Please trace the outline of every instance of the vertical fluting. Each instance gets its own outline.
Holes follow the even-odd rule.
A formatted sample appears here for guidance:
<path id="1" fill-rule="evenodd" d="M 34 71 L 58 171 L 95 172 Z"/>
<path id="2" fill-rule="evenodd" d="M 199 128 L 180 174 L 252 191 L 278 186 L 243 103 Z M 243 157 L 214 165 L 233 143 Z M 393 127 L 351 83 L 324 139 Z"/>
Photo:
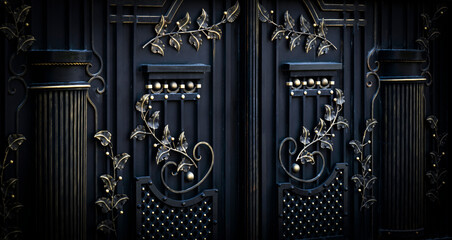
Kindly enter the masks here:
<path id="1" fill-rule="evenodd" d="M 423 163 L 425 154 L 424 137 L 424 120 L 425 113 L 423 97 L 424 87 L 423 83 L 382 82 L 382 100 L 383 120 L 382 127 L 383 145 L 382 170 L 385 176 L 381 178 L 381 188 L 384 195 L 381 205 L 382 209 L 382 229 L 387 232 L 408 231 L 418 232 L 423 230 L 423 176 L 424 172 Z"/>
<path id="2" fill-rule="evenodd" d="M 86 183 L 86 153 L 87 149 L 86 138 L 86 107 L 86 89 L 68 90 L 42 90 L 36 91 L 36 127 L 37 131 L 36 142 L 36 172 L 37 176 L 36 189 L 37 204 L 36 208 L 37 226 L 37 233 L 47 239 L 85 239 Z"/>

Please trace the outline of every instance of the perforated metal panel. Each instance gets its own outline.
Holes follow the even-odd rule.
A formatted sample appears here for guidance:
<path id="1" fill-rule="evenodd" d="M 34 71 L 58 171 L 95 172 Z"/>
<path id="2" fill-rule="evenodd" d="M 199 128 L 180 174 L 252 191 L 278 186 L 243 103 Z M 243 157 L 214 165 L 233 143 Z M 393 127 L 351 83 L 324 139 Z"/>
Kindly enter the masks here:
<path id="1" fill-rule="evenodd" d="M 344 230 L 344 219 L 347 214 L 346 193 L 348 189 L 347 172 L 347 168 L 346 164 L 337 164 L 335 170 L 323 184 L 313 189 L 301 189 L 296 187 L 289 183 L 281 184 L 279 188 L 279 199 L 280 235 L 280 239 L 300 239 L 336 236 L 343 236 Z"/>
<path id="2" fill-rule="evenodd" d="M 160 193 L 149 178 L 139 178 L 136 186 L 137 188 L 137 239 L 214 239 L 216 230 L 217 218 L 216 208 L 217 200 L 217 190 L 207 190 L 195 197 L 188 200 L 178 200 L 170 199 Z"/>

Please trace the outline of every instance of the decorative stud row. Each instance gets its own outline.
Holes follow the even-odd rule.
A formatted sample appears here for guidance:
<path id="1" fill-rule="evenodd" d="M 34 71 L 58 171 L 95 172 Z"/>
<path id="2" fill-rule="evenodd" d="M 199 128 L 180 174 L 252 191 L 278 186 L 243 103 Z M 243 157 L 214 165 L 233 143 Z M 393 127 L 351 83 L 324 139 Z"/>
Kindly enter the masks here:
<path id="1" fill-rule="evenodd" d="M 294 78 L 285 83 L 290 89 L 290 95 L 294 97 L 309 96 L 316 96 L 320 95 L 324 96 L 333 95 L 334 91 L 330 88 L 335 85 L 335 81 L 330 78 L 326 77 L 305 77 L 301 78 Z"/>
<path id="2" fill-rule="evenodd" d="M 146 89 L 150 90 L 151 95 L 149 99 L 157 101 L 166 100 L 196 100 L 201 98 L 201 94 L 198 94 L 198 90 L 202 88 L 202 84 L 195 81 L 191 81 L 191 80 L 179 82 L 177 81 L 166 80 L 164 81 L 153 81 L 146 85 Z"/>

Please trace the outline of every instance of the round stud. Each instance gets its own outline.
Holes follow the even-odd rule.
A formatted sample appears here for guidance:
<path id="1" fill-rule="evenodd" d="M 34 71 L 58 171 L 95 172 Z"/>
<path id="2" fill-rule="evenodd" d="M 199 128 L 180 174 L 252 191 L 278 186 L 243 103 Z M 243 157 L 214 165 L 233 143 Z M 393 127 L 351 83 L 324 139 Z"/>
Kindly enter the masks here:
<path id="1" fill-rule="evenodd" d="M 122 176 L 119 176 L 118 178 L 120 181 L 123 180 Z"/>
<path id="2" fill-rule="evenodd" d="M 296 87 L 300 86 L 301 85 L 301 81 L 299 79 L 295 79 L 294 84 Z"/>
<path id="3" fill-rule="evenodd" d="M 286 34 L 285 39 L 289 39 L 289 36 L 287 35 Z"/>
<path id="4" fill-rule="evenodd" d="M 181 99 L 185 99 L 185 95 L 181 95 Z"/>
<path id="5" fill-rule="evenodd" d="M 10 164 L 13 164 L 15 162 L 12 160 L 10 160 Z"/>
<path id="6" fill-rule="evenodd" d="M 314 86 L 315 82 L 313 78 L 309 78 L 308 81 L 308 85 L 310 86 Z"/>
<path id="7" fill-rule="evenodd" d="M 334 93 L 334 91 L 332 90 L 330 90 L 330 94 L 333 95 Z"/>
<path id="8" fill-rule="evenodd" d="M 200 99 L 201 97 L 202 96 L 198 94 L 197 97 L 197 99 Z"/>
<path id="9" fill-rule="evenodd" d="M 186 88 L 189 90 L 190 90 L 194 89 L 195 85 L 192 81 L 190 81 L 186 84 Z"/>
<path id="10" fill-rule="evenodd" d="M 186 180 L 190 182 L 194 180 L 195 176 L 193 172 L 189 171 L 190 172 L 187 172 L 186 176 Z"/>
<path id="11" fill-rule="evenodd" d="M 294 96 L 294 92 L 292 90 L 290 94 L 292 96 Z"/>
<path id="12" fill-rule="evenodd" d="M 154 143 L 153 146 L 156 147 L 159 145 L 156 143 Z"/>
<path id="13" fill-rule="evenodd" d="M 156 90 L 160 90 L 161 88 L 162 87 L 160 82 L 156 82 L 153 84 L 153 88 Z"/>
<path id="14" fill-rule="evenodd" d="M 321 81 L 322 86 L 326 86 L 330 83 L 329 82 L 327 78 L 323 78 Z"/>
<path id="15" fill-rule="evenodd" d="M 321 91 L 320 90 L 316 93 L 319 95 L 321 95 Z"/>
<path id="16" fill-rule="evenodd" d="M 321 85 L 321 81 L 316 81 L 316 85 L 320 86 Z"/>
<path id="17" fill-rule="evenodd" d="M 168 95 L 165 95 L 164 98 L 167 99 L 168 99 Z"/>
<path id="18" fill-rule="evenodd" d="M 295 163 L 293 164 L 292 165 L 292 170 L 294 173 L 298 173 L 299 172 L 301 168 L 299 164 Z"/>
<path id="19" fill-rule="evenodd" d="M 152 94 L 150 97 L 151 100 L 154 100 L 154 96 Z"/>
<path id="20" fill-rule="evenodd" d="M 274 10 L 270 10 L 270 13 L 273 14 L 274 14 Z"/>
<path id="21" fill-rule="evenodd" d="M 105 193 L 109 193 L 109 189 L 104 190 L 107 192 Z"/>
<path id="22" fill-rule="evenodd" d="M 105 154 L 108 156 L 111 154 L 107 151 Z"/>
<path id="23" fill-rule="evenodd" d="M 199 83 L 195 86 L 199 89 L 202 88 L 202 84 Z"/>
<path id="24" fill-rule="evenodd" d="M 307 91 L 304 91 L 304 95 L 307 95 Z"/>
<path id="25" fill-rule="evenodd" d="M 173 82 L 170 83 L 170 89 L 172 90 L 176 90 L 178 87 L 177 83 L 173 81 Z"/>
<path id="26" fill-rule="evenodd" d="M 330 85 L 333 85 L 331 86 L 335 85 L 335 81 L 330 81 Z"/>

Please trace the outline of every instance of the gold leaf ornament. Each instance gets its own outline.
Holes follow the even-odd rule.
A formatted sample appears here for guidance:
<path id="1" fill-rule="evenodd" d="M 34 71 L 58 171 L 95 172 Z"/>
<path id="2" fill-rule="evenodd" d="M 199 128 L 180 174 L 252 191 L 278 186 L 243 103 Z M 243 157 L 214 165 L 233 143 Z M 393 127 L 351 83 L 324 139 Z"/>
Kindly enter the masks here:
<path id="1" fill-rule="evenodd" d="M 235 4 L 226 11 L 226 20 L 231 23 L 235 21 L 238 17 L 240 13 L 240 6 L 238 0 Z"/>

